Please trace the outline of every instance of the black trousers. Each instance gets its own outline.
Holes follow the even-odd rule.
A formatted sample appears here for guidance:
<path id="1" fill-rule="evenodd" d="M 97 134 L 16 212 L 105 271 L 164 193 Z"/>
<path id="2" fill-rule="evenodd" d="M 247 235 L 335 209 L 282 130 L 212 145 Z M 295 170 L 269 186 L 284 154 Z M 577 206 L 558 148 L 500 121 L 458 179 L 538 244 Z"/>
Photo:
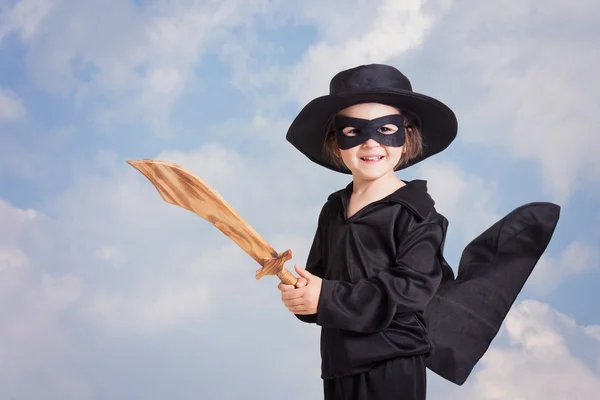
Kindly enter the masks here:
<path id="1" fill-rule="evenodd" d="M 387 361 L 364 373 L 340 378 L 324 380 L 324 400 L 426 400 L 426 364 L 423 356 L 397 358 Z"/>

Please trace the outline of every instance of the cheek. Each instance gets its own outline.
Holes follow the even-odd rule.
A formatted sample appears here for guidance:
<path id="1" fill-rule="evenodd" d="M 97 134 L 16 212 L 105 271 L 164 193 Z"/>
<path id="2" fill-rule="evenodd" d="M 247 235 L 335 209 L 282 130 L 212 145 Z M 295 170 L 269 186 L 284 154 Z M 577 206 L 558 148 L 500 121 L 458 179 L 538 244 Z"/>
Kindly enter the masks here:
<path id="1" fill-rule="evenodd" d="M 405 151 L 405 147 L 403 146 L 401 147 L 387 147 L 387 151 L 388 155 L 391 159 L 398 160 L 399 160 Z"/>
<path id="2" fill-rule="evenodd" d="M 347 162 L 352 159 L 355 158 L 357 149 L 356 147 L 354 148 L 349 149 L 345 150 L 341 150 L 340 148 L 340 154 L 343 160 L 343 161 Z"/>
<path id="3" fill-rule="evenodd" d="M 404 146 L 400 147 L 388 147 L 387 149 L 388 157 L 392 160 L 394 164 L 396 164 L 401 161 L 399 160 L 401 159 L 403 154 L 404 154 L 405 148 Z"/>

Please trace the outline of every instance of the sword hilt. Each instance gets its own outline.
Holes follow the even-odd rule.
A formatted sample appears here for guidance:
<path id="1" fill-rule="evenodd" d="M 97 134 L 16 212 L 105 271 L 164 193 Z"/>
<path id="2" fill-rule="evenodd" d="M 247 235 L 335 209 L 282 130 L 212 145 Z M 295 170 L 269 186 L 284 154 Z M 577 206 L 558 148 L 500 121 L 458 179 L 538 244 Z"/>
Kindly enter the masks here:
<path id="1" fill-rule="evenodd" d="M 256 279 L 258 280 L 266 275 L 276 275 L 282 283 L 289 285 L 295 285 L 298 280 L 291 272 L 284 267 L 285 262 L 292 258 L 292 253 L 289 249 L 284 252 L 277 254 L 277 256 L 270 258 L 263 258 L 263 267 L 256 272 Z"/>

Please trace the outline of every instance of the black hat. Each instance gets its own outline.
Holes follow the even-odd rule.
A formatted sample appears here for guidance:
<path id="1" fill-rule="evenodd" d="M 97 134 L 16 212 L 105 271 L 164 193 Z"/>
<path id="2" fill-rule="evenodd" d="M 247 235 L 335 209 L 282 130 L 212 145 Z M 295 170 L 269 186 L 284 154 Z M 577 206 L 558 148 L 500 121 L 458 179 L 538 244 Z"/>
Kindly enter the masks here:
<path id="1" fill-rule="evenodd" d="M 412 91 L 412 86 L 408 78 L 395 68 L 387 65 L 377 64 L 360 66 L 339 72 L 331 79 L 329 95 L 318 97 L 307 104 L 293 121 L 285 137 L 293 146 L 315 163 L 338 172 L 351 173 L 348 169 L 338 167 L 329 160 L 324 151 L 324 143 L 327 125 L 333 115 L 345 108 L 360 103 L 375 102 L 399 108 L 415 115 L 419 120 L 423 141 L 423 154 L 396 168 L 398 170 L 411 166 L 446 149 L 457 135 L 458 122 L 453 111 L 437 99 Z"/>

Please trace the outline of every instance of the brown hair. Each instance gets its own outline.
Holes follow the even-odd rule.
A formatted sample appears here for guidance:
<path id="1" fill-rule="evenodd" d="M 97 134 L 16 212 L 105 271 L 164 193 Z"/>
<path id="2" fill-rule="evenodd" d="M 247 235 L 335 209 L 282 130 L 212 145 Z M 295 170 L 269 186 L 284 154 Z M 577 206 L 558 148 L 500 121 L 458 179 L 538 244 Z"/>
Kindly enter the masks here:
<path id="1" fill-rule="evenodd" d="M 405 126 L 406 140 L 404 146 L 404 153 L 402 154 L 398 163 L 394 169 L 406 164 L 411 160 L 423 154 L 423 141 L 418 118 L 410 112 L 401 111 L 405 118 Z M 326 126 L 325 138 L 323 148 L 326 156 L 338 167 L 345 168 L 345 165 L 341 156 L 339 147 L 338 147 L 336 138 L 335 115 L 330 118 Z"/>

